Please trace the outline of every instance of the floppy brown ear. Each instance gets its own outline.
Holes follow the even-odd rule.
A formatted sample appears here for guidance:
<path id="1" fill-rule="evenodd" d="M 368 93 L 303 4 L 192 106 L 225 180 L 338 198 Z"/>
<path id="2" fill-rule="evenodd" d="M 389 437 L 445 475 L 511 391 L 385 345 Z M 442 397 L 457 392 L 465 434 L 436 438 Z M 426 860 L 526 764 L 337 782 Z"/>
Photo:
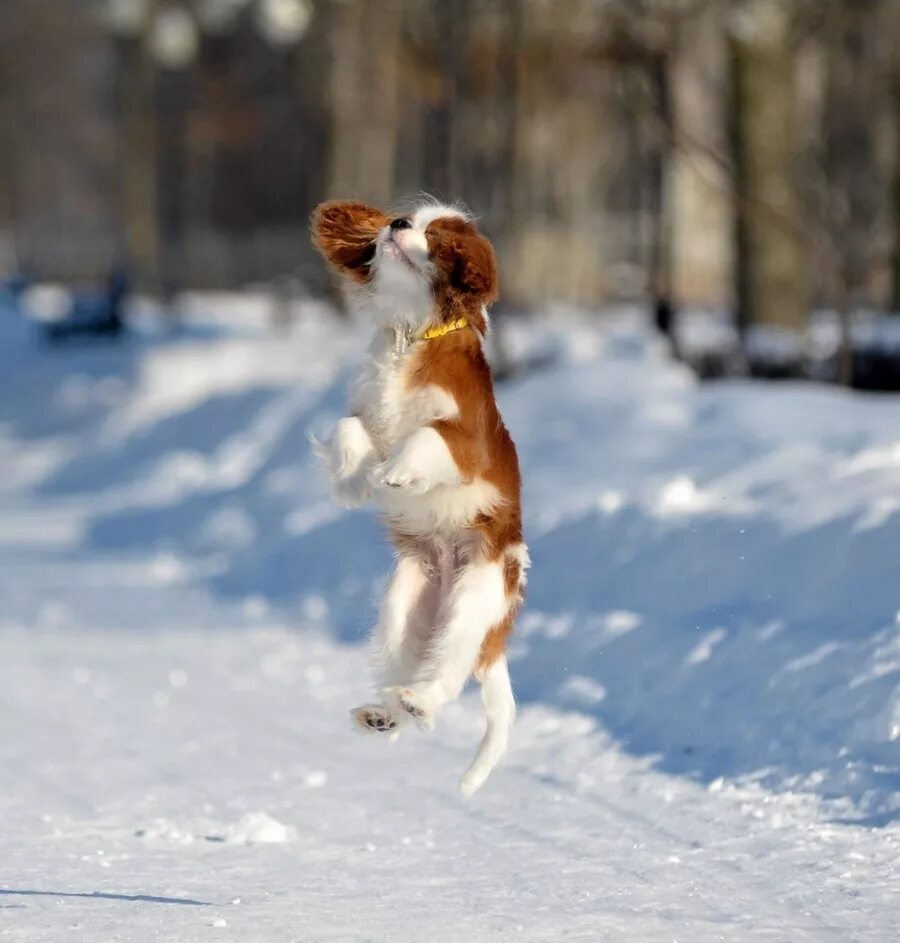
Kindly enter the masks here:
<path id="1" fill-rule="evenodd" d="M 498 278 L 495 252 L 489 240 L 471 227 L 466 225 L 466 231 L 437 230 L 430 241 L 432 258 L 445 273 L 451 286 L 458 290 L 476 295 L 483 302 L 492 302 L 498 295 Z"/>
<path id="2" fill-rule="evenodd" d="M 498 294 L 498 277 L 495 250 L 487 238 L 477 233 L 465 237 L 460 253 L 460 259 L 457 275 L 461 283 L 466 289 L 484 297 L 485 301 L 494 301 Z"/>
<path id="3" fill-rule="evenodd" d="M 492 244 L 470 223 L 453 218 L 437 220 L 429 226 L 426 235 L 432 260 L 443 273 L 448 285 L 458 291 L 477 296 L 480 302 L 493 302 L 497 296 L 497 259 Z"/>
<path id="4" fill-rule="evenodd" d="M 390 222 L 389 218 L 380 210 L 359 202 L 347 201 L 330 201 L 321 204 L 314 210 L 311 221 L 313 243 L 329 264 L 348 276 L 363 282 L 369 278 L 371 261 L 375 251 L 375 239 L 379 230 Z"/>

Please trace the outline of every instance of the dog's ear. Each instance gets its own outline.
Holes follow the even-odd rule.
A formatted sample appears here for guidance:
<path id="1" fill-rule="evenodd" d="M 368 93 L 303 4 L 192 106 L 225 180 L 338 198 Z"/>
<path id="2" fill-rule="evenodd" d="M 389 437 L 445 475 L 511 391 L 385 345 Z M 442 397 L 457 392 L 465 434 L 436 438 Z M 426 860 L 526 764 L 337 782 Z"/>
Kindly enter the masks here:
<path id="1" fill-rule="evenodd" d="M 495 251 L 489 240 L 477 231 L 465 237 L 459 249 L 459 261 L 456 274 L 460 283 L 465 289 L 483 297 L 485 301 L 494 301 L 498 294 L 498 277 Z"/>
<path id="2" fill-rule="evenodd" d="M 379 230 L 389 223 L 389 218 L 380 210 L 359 202 L 347 201 L 331 201 L 320 204 L 313 213 L 311 223 L 313 243 L 329 264 L 341 272 L 359 281 L 366 281 L 370 274 L 370 266 L 375 250 L 375 240 Z"/>
<path id="3" fill-rule="evenodd" d="M 475 296 L 481 303 L 489 303 L 498 297 L 498 278 L 495 251 L 489 240 L 470 223 L 454 220 L 441 220 L 430 226 L 427 232 L 431 257 L 443 275 L 448 286 L 456 291 Z"/>

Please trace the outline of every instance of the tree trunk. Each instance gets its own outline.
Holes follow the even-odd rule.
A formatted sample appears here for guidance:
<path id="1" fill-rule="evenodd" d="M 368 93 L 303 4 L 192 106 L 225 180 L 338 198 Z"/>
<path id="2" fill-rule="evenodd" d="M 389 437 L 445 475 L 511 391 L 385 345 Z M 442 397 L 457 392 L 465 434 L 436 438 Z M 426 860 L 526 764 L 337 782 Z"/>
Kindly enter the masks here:
<path id="1" fill-rule="evenodd" d="M 900 315 L 900 63 L 895 63 L 891 89 L 894 130 L 894 149 L 892 175 L 892 208 L 893 240 L 891 264 L 891 288 L 890 307 L 893 314 Z"/>
<path id="2" fill-rule="evenodd" d="M 372 17 L 370 5 L 360 0 L 351 0 L 336 7 L 332 12 L 334 27 L 331 38 L 330 103 L 332 118 L 327 196 L 334 198 L 359 198 L 385 208 L 394 198 L 403 57 L 401 30 L 404 9 L 401 0 L 383 0 L 378 5 L 378 14 Z"/>
<path id="3" fill-rule="evenodd" d="M 878 218 L 884 202 L 884 193 L 875 156 L 878 73 L 877 41 L 879 22 L 873 15 L 875 8 L 852 0 L 836 0 L 829 7 L 826 23 L 827 76 L 825 94 L 824 172 L 827 183 L 826 218 L 824 222 L 833 257 L 828 261 L 835 284 L 833 295 L 842 322 L 842 342 L 838 357 L 837 380 L 845 386 L 853 383 L 853 355 L 850 318 L 854 307 L 866 300 L 867 283 L 877 238 Z"/>
<path id="4" fill-rule="evenodd" d="M 735 291 L 740 329 L 756 325 L 777 326 L 800 333 L 805 329 L 808 310 L 807 274 L 802 240 L 801 205 L 795 178 L 793 129 L 795 125 L 790 0 L 732 0 L 732 25 L 729 36 L 733 123 L 732 142 L 735 171 Z"/>
<path id="5" fill-rule="evenodd" d="M 19 218 L 16 169 L 18 160 L 18 143 L 15 129 L 19 127 L 18 108 L 18 88 L 13 76 L 15 65 L 5 46 L 8 39 L 0 32 L 0 173 L 3 184 L 0 188 L 0 266 L 8 266 L 13 273 L 20 274 L 21 264 L 17 242 L 17 228 Z"/>
<path id="6" fill-rule="evenodd" d="M 672 135 L 673 120 L 668 60 L 661 55 L 652 59 L 648 65 L 655 99 L 663 129 L 657 129 L 652 145 L 650 193 L 650 209 L 652 221 L 651 249 L 649 263 L 649 283 L 653 300 L 654 320 L 659 331 L 671 338 L 673 334 L 674 302 L 672 295 L 672 243 L 673 231 L 670 188 Z"/>

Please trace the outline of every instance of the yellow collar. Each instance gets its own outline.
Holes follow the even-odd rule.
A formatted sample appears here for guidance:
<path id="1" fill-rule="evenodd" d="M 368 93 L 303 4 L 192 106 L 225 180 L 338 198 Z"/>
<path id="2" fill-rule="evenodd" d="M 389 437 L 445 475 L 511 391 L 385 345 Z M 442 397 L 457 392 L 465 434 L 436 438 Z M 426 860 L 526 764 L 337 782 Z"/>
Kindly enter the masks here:
<path id="1" fill-rule="evenodd" d="M 428 329 L 420 335 L 420 339 L 425 340 L 429 340 L 442 337 L 452 332 L 465 328 L 469 323 L 467 317 L 460 317 L 450 322 Z"/>

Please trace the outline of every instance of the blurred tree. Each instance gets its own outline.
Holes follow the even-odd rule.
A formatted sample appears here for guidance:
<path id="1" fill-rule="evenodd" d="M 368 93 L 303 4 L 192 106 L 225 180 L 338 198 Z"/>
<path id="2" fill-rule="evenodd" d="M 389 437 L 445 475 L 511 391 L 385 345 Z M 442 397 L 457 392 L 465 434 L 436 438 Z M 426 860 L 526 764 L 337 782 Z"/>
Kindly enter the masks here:
<path id="1" fill-rule="evenodd" d="M 894 48 L 890 73 L 890 109 L 892 114 L 893 134 L 892 194 L 892 231 L 893 237 L 891 267 L 891 284 L 890 307 L 893 313 L 900 315 L 900 47 L 900 5 L 895 4 L 890 14 L 888 29 L 888 41 Z"/>
<path id="2" fill-rule="evenodd" d="M 401 29 L 403 18 L 403 0 L 380 0 L 376 17 L 371 15 L 371 5 L 362 0 L 347 0 L 333 9 L 333 31 L 329 41 L 331 62 L 327 78 L 331 116 L 329 171 L 326 193 L 331 196 L 354 197 L 386 207 L 396 198 L 395 179 L 404 58 Z"/>
<path id="3" fill-rule="evenodd" d="M 157 234 L 155 204 L 156 169 L 152 157 L 157 145 L 152 93 L 153 83 L 150 60 L 145 54 L 146 20 L 140 15 L 146 11 L 136 6 L 131 18 L 107 18 L 106 24 L 111 34 L 114 62 L 113 93 L 118 182 L 118 218 L 122 231 L 120 236 L 123 254 L 132 268 L 146 277 L 157 270 Z"/>
<path id="4" fill-rule="evenodd" d="M 803 215 L 797 171 L 792 2 L 788 0 L 731 0 L 728 36 L 730 55 L 732 107 L 732 141 L 736 207 L 735 218 L 736 262 L 735 269 L 738 324 L 745 330 L 752 325 L 774 326 L 798 333 L 805 329 L 809 306 L 806 259 L 802 240 Z"/>
<path id="5" fill-rule="evenodd" d="M 652 302 L 661 326 L 670 321 L 673 294 L 689 304 L 729 306 L 732 274 L 742 324 L 803 329 L 813 288 L 817 304 L 852 302 L 900 300 L 900 143 L 889 149 L 891 127 L 900 138 L 900 4 L 895 0 L 399 0 L 85 0 L 3 0 L 0 4 L 0 137 L 6 184 L 0 219 L 45 278 L 99 278 L 106 274 L 118 248 L 126 246 L 141 287 L 180 284 L 229 287 L 293 272 L 318 291 L 326 279 L 307 242 L 307 214 L 320 198 L 354 195 L 383 205 L 423 189 L 470 204 L 499 248 L 505 304 L 519 308 L 558 299 L 590 306 L 616 298 Z"/>
<path id="6" fill-rule="evenodd" d="M 0 271 L 7 266 L 14 272 L 20 268 L 16 240 L 17 218 L 18 214 L 16 192 L 17 179 L 16 138 L 14 131 L 17 123 L 15 103 L 18 90 L 18 84 L 14 69 L 14 61 L 10 51 L 14 30 L 14 11 L 6 5 L 0 9 L 0 179 L 3 183 L 0 187 Z"/>
<path id="7" fill-rule="evenodd" d="M 849 386 L 853 380 L 853 353 L 850 320 L 853 308 L 865 300 L 872 263 L 878 248 L 878 223 L 884 192 L 876 157 L 876 139 L 881 57 L 878 53 L 879 0 L 833 0 L 822 13 L 826 72 L 822 137 L 822 187 L 817 205 L 822 210 L 819 224 L 830 246 L 831 297 L 841 319 L 842 334 L 837 371 L 838 382 Z"/>

